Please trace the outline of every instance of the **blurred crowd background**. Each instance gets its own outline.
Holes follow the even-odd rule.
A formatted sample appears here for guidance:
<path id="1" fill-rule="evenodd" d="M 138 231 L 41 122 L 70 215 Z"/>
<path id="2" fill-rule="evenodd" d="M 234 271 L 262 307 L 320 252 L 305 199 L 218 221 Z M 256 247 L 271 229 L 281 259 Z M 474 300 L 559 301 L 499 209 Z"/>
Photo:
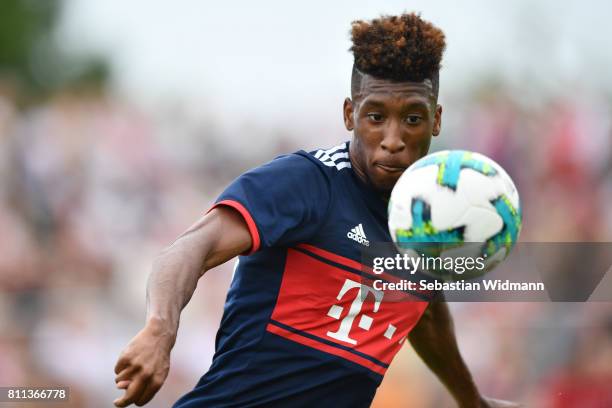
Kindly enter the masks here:
<path id="1" fill-rule="evenodd" d="M 146 279 L 153 256 L 198 218 L 230 181 L 244 171 L 289 151 L 332 146 L 350 137 L 341 124 L 341 103 L 349 91 L 350 61 L 348 34 L 350 20 L 404 11 L 408 5 L 396 2 L 371 5 L 337 2 L 327 13 L 314 3 L 296 11 L 279 2 L 214 7 L 188 1 L 162 6 L 155 2 L 4 0 L 0 5 L 0 386 L 63 385 L 71 387 L 71 407 L 109 407 L 116 396 L 113 368 L 119 352 L 143 324 Z M 612 92 L 610 48 L 611 29 L 600 24 L 612 11 L 604 2 L 583 6 L 571 1 L 560 12 L 548 13 L 555 3 L 516 1 L 504 5 L 470 1 L 459 11 L 451 2 L 413 7 L 447 32 L 448 51 L 442 74 L 443 131 L 431 149 L 460 148 L 483 152 L 499 162 L 515 180 L 521 194 L 524 216 L 523 241 L 612 241 Z M 612 407 L 612 311 L 608 302 L 576 303 L 453 303 L 457 335 L 465 358 L 485 395 L 523 401 L 530 407 Z M 184 314 L 167 382 L 149 406 L 167 407 L 195 384 L 209 366 L 232 265 L 225 265 L 206 273 Z M 407 345 L 397 357 L 377 395 L 374 407 L 453 407 L 447 393 Z"/>

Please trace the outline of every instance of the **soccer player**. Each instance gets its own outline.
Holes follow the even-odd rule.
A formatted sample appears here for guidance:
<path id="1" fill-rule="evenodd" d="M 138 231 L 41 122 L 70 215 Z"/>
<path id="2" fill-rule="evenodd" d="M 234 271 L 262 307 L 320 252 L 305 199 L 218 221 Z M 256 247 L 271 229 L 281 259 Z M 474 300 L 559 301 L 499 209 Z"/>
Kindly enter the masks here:
<path id="1" fill-rule="evenodd" d="M 344 101 L 344 122 L 353 139 L 332 148 L 284 155 L 239 177 L 220 195 L 213 208 L 156 258 L 148 283 L 146 325 L 124 349 L 115 367 L 117 387 L 126 391 L 114 402 L 117 407 L 146 404 L 162 385 L 169 371 L 170 353 L 176 339 L 180 313 L 193 294 L 198 280 L 207 270 L 241 255 L 228 293 L 212 365 L 195 387 L 175 404 L 175 408 L 216 407 L 368 407 L 392 359 L 407 338 L 415 350 L 448 389 L 460 407 L 517 407 L 512 403 L 488 399 L 481 396 L 459 352 L 454 335 L 451 316 L 445 302 L 429 302 L 426 296 L 418 301 L 384 302 L 384 295 L 362 281 L 361 252 L 372 242 L 390 242 L 386 211 L 389 193 L 404 170 L 428 152 L 431 138 L 440 133 L 442 108 L 437 104 L 440 62 L 446 44 L 443 32 L 414 13 L 353 22 L 352 35 L 354 60 L 350 97 Z"/>

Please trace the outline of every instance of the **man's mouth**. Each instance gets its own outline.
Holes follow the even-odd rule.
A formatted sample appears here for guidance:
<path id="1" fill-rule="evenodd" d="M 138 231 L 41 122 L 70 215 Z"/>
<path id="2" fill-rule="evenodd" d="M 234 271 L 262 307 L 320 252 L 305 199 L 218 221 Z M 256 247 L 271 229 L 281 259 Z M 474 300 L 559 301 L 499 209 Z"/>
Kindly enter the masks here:
<path id="1" fill-rule="evenodd" d="M 407 169 L 405 168 L 407 167 L 388 164 L 377 163 L 374 165 L 380 168 L 389 173 L 398 173 L 402 172 Z"/>

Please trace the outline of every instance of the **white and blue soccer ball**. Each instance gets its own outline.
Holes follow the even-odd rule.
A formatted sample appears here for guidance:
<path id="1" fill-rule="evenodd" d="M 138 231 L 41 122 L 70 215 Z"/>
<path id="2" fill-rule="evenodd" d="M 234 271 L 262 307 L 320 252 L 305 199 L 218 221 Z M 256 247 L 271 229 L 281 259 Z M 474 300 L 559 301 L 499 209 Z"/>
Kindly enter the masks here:
<path id="1" fill-rule="evenodd" d="M 495 161 L 481 154 L 459 150 L 446 150 L 423 157 L 406 170 L 396 184 L 391 194 L 388 209 L 388 223 L 391 236 L 398 249 L 402 252 L 416 255 L 420 252 L 428 255 L 442 257 L 446 255 L 459 254 L 483 258 L 487 261 L 484 268 L 463 277 L 469 278 L 481 275 L 490 270 L 508 255 L 518 238 L 521 229 L 522 217 L 518 192 L 511 178 Z"/>

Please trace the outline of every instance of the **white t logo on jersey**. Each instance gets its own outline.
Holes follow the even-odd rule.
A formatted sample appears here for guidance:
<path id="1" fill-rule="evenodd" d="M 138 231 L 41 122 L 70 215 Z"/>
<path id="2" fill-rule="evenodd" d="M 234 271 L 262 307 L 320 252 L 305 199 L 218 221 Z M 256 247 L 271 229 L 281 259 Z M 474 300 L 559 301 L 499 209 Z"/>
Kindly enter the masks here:
<path id="1" fill-rule="evenodd" d="M 373 288 L 350 279 L 346 279 L 336 299 L 341 300 L 346 293 L 352 289 L 356 289 L 354 298 L 347 314 L 341 321 L 340 326 L 336 332 L 327 331 L 327 336 L 334 338 L 334 339 L 356 345 L 357 341 L 349 336 L 355 319 L 360 314 L 364 302 L 370 293 L 374 295 L 375 300 L 372 312 L 376 313 L 380 306 L 384 293 Z M 372 317 L 362 313 L 358 326 L 365 330 L 369 330 L 373 321 Z M 339 320 L 344 307 L 337 305 L 332 305 L 327 315 Z"/>

